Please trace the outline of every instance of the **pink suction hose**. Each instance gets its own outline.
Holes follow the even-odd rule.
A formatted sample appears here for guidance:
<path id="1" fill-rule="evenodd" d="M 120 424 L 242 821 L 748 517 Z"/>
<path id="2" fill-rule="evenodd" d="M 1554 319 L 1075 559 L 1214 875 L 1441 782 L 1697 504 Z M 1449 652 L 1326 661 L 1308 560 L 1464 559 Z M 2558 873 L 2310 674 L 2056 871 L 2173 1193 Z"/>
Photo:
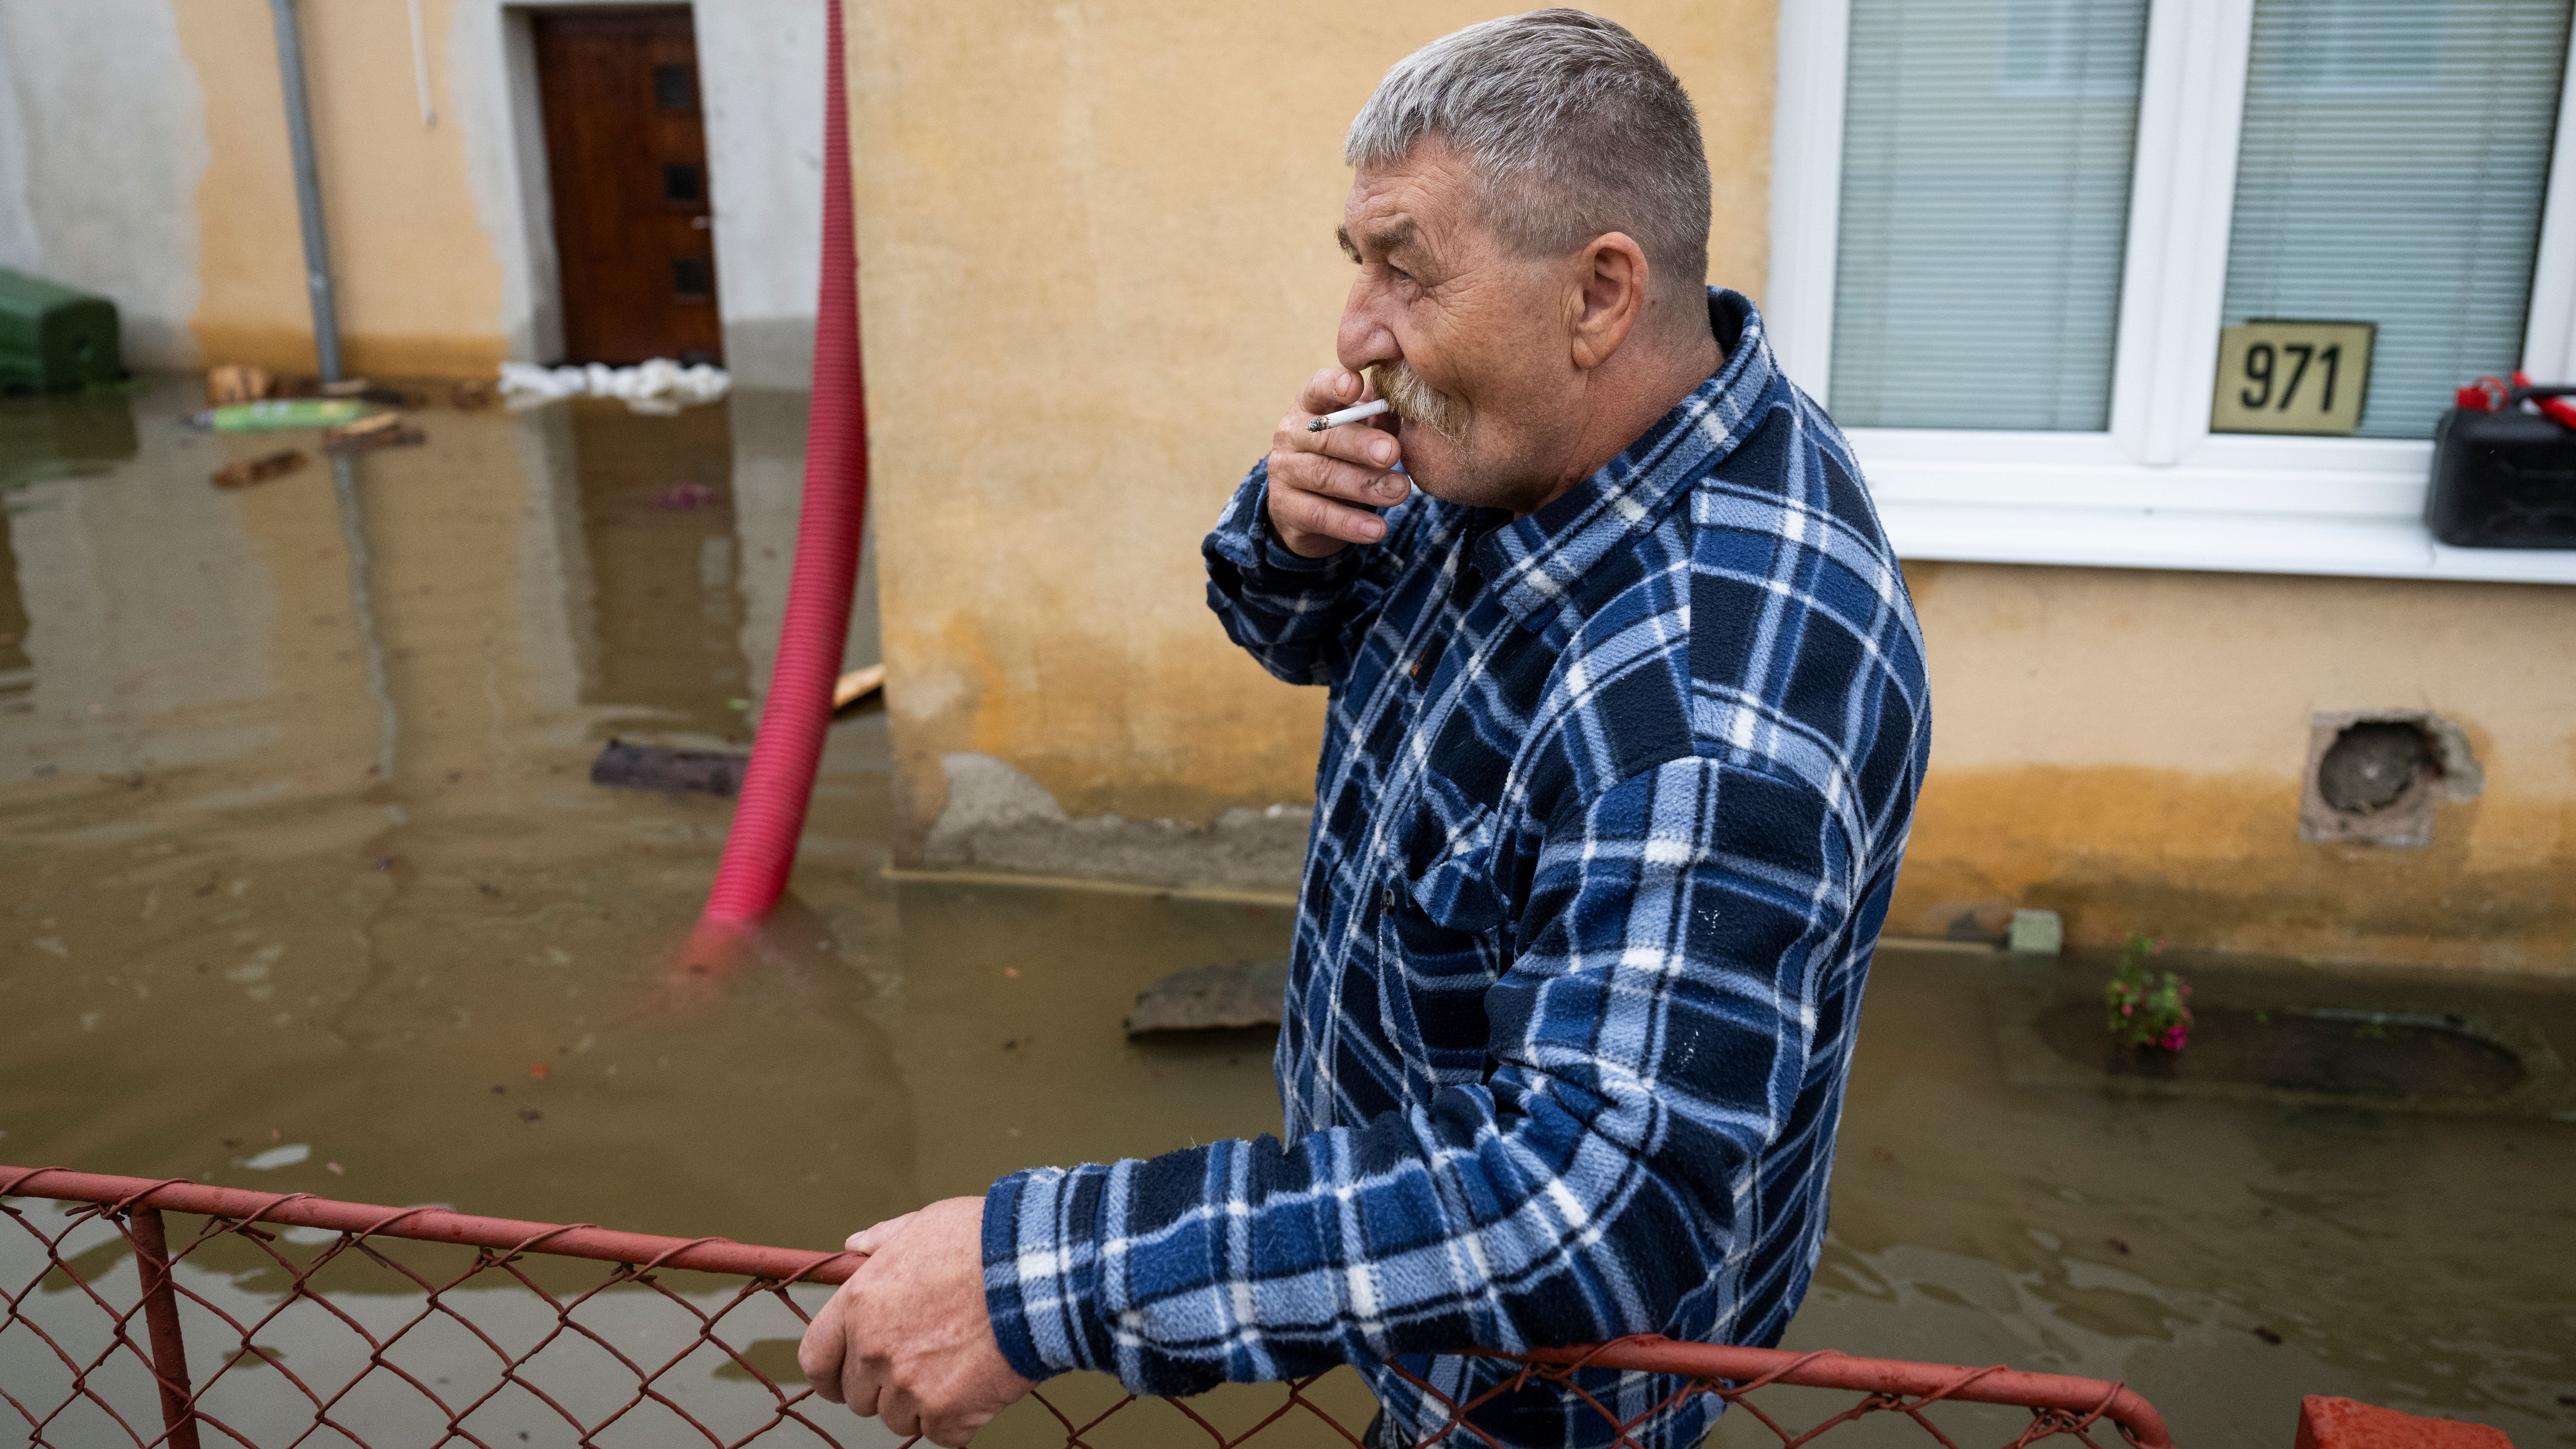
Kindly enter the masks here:
<path id="1" fill-rule="evenodd" d="M 856 296 L 856 275 L 840 0 L 826 0 L 824 182 L 820 283 L 807 448 L 797 540 L 777 659 L 734 818 L 692 948 L 713 937 L 746 937 L 783 894 L 792 867 L 832 713 L 832 691 L 840 669 L 860 556 L 866 488 L 866 447 Z"/>

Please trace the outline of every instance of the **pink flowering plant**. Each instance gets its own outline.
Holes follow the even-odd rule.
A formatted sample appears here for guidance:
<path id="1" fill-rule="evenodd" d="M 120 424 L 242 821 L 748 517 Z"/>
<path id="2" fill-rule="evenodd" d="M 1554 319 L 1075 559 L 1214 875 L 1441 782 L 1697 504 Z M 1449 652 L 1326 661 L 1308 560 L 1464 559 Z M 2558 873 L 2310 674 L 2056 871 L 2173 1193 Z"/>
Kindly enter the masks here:
<path id="1" fill-rule="evenodd" d="M 2147 963 L 2161 952 L 2161 944 L 2145 936 L 2132 934 L 2123 945 L 2117 969 L 2104 990 L 2107 1026 L 2115 1038 L 2131 1048 L 2179 1052 L 2187 1045 L 2193 1015 L 2187 1003 L 2193 989 L 2173 971 L 2151 972 Z"/>

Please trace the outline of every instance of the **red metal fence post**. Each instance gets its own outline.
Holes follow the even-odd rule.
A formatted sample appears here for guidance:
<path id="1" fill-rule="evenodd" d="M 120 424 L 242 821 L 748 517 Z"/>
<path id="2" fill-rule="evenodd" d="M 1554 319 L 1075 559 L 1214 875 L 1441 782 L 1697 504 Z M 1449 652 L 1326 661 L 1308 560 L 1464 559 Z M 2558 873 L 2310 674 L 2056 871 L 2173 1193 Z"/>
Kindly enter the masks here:
<path id="1" fill-rule="evenodd" d="M 128 1213 L 128 1234 L 136 1250 L 151 1363 L 158 1386 L 168 1449 L 201 1449 L 164 1226 L 159 1209 L 139 1206 Z"/>

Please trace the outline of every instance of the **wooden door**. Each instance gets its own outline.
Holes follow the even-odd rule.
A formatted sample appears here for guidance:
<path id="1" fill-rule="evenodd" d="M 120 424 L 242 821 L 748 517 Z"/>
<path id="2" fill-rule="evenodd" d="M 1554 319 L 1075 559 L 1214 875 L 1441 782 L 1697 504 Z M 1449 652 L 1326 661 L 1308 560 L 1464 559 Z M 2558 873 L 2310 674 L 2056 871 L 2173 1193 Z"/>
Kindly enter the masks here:
<path id="1" fill-rule="evenodd" d="M 692 22 L 687 6 L 541 11 L 532 18 L 549 165 L 567 360 L 633 364 L 654 357 L 722 361 L 709 183 Z"/>

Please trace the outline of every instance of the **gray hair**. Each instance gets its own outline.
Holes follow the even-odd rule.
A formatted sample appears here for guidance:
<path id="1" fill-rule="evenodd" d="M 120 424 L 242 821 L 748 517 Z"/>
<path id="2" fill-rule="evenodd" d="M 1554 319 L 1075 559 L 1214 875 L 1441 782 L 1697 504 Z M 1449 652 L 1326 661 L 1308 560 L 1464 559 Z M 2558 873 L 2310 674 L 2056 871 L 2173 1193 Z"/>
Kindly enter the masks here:
<path id="1" fill-rule="evenodd" d="M 1393 65 L 1355 118 L 1345 141 L 1345 163 L 1357 168 L 1397 163 L 1421 141 L 1435 138 L 1468 159 L 1483 174 L 1483 216 L 1509 246 L 1524 255 L 1562 255 L 1609 231 L 1624 231 L 1638 243 L 1665 298 L 1695 295 L 1705 286 L 1712 186 L 1695 107 L 1672 72 L 1652 50 L 1615 22 L 1560 7 L 1482 22 L 1432 41 Z"/>

